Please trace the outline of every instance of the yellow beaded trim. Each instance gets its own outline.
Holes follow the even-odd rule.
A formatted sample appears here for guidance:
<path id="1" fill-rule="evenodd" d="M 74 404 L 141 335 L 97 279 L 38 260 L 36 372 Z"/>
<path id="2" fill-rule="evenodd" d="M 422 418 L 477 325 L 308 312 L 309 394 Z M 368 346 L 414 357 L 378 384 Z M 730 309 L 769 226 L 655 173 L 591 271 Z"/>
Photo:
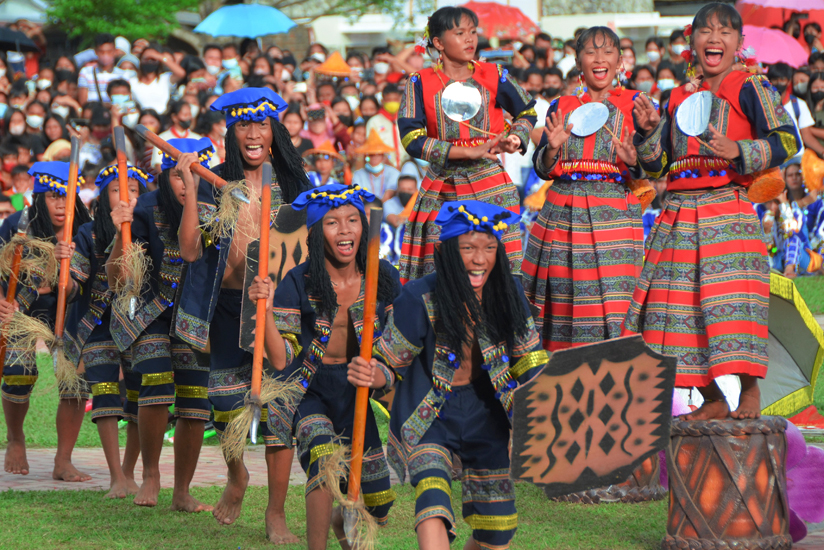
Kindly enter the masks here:
<path id="1" fill-rule="evenodd" d="M 425 128 L 420 128 L 411 131 L 406 134 L 402 139 L 402 144 L 405 149 L 415 140 L 421 137 L 427 136 L 427 132 Z"/>
<path id="2" fill-rule="evenodd" d="M 349 195 L 361 190 L 363 189 L 358 185 L 354 185 L 354 186 L 346 190 L 339 194 L 335 194 L 327 192 L 312 193 L 310 196 L 313 200 L 319 197 L 323 198 L 327 198 L 331 200 L 338 199 L 345 199 Z"/>
<path id="3" fill-rule="evenodd" d="M 91 392 L 93 397 L 104 395 L 119 395 L 120 393 L 119 384 L 114 382 L 104 382 L 91 385 Z"/>
<path id="4" fill-rule="evenodd" d="M 208 149 L 202 152 L 198 158 L 198 162 L 201 163 L 211 159 L 215 155 L 211 149 Z M 164 152 L 163 154 L 164 158 L 175 160 L 171 156 Z"/>
<path id="5" fill-rule="evenodd" d="M 521 357 L 515 365 L 509 369 L 509 373 L 510 377 L 516 380 L 522 375 L 532 369 L 548 362 L 549 356 L 545 350 L 537 350 L 529 353 Z"/>
<path id="6" fill-rule="evenodd" d="M 366 507 L 375 507 L 387 504 L 394 501 L 396 499 L 396 495 L 393 489 L 389 489 L 376 493 L 363 493 L 363 500 Z"/>
<path id="7" fill-rule="evenodd" d="M 129 171 L 132 171 L 138 174 L 144 180 L 148 181 L 149 177 L 143 170 L 135 166 L 127 165 L 127 176 Z M 101 173 L 102 176 L 107 177 L 111 175 L 118 175 L 118 170 L 117 165 L 111 165 L 103 170 Z"/>
<path id="8" fill-rule="evenodd" d="M 326 443 L 317 446 L 312 449 L 310 453 L 310 466 L 320 458 L 324 456 L 330 455 L 336 451 L 339 446 L 335 444 L 330 443 Z"/>
<path id="9" fill-rule="evenodd" d="M 176 396 L 184 398 L 203 399 L 208 399 L 208 391 L 207 387 L 187 385 L 175 385 Z"/>
<path id="10" fill-rule="evenodd" d="M 265 101 L 256 107 L 232 108 L 230 115 L 233 117 L 237 117 L 244 114 L 248 114 L 257 112 L 262 110 L 266 107 L 268 107 L 273 111 L 277 111 L 277 107 L 268 101 Z"/>
<path id="11" fill-rule="evenodd" d="M 15 386 L 34 385 L 39 376 L 33 375 L 7 375 L 2 378 L 3 382 L 10 386 Z"/>
<path id="12" fill-rule="evenodd" d="M 488 218 L 485 216 L 478 218 L 466 210 L 462 204 L 458 209 L 459 212 L 463 213 L 472 224 L 478 225 L 482 222 L 489 222 Z M 507 230 L 508 226 L 505 222 L 500 221 L 491 228 L 496 231 L 503 231 Z"/>
<path id="13" fill-rule="evenodd" d="M 141 385 L 145 386 L 153 386 L 167 384 L 172 384 L 174 381 L 174 375 L 171 371 L 169 372 L 156 373 L 146 374 L 142 375 Z"/>
<path id="14" fill-rule="evenodd" d="M 51 176 L 45 174 L 41 174 L 38 178 L 38 182 L 47 186 L 53 189 L 58 189 L 63 191 L 64 193 L 67 192 L 68 184 L 63 182 Z M 79 175 L 77 183 L 79 186 L 85 184 L 85 179 Z"/>
<path id="15" fill-rule="evenodd" d="M 507 531 L 515 529 L 518 524 L 518 515 L 514 514 L 506 516 L 490 516 L 473 514 L 465 518 L 466 523 L 474 530 L 503 531 Z"/>
<path id="16" fill-rule="evenodd" d="M 301 352 L 303 348 L 299 343 L 296 335 L 289 333 L 285 333 L 281 336 L 290 342 L 294 351 L 294 356 L 297 357 Z"/>
<path id="17" fill-rule="evenodd" d="M 451 496 L 451 489 L 448 481 L 439 477 L 429 477 L 421 480 L 416 487 L 416 499 L 420 497 L 424 491 L 432 489 L 438 489 L 446 493 Z"/>
<path id="18" fill-rule="evenodd" d="M 127 401 L 134 402 L 138 402 L 139 398 L 139 391 L 137 390 L 128 390 L 127 389 L 126 394 Z"/>

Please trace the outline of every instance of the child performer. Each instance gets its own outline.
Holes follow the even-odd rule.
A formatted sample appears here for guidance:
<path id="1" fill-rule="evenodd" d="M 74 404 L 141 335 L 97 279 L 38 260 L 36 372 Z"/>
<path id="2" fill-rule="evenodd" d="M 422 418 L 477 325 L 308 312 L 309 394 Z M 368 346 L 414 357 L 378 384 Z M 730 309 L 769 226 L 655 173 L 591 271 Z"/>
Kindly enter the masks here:
<path id="1" fill-rule="evenodd" d="M 143 467 L 143 482 L 133 502 L 141 506 L 157 506 L 160 487 L 159 461 L 168 417 L 168 407 L 174 403 L 174 413 L 177 418 L 174 443 L 175 473 L 172 509 L 190 512 L 208 511 L 212 508 L 197 501 L 188 491 L 195 470 L 202 442 L 205 422 L 210 419 L 211 409 L 207 393 L 208 367 L 199 364 L 190 346 L 171 334 L 174 323 L 174 306 L 179 290 L 183 265 L 177 236 L 183 209 L 186 182 L 194 179 L 189 166 L 202 160 L 195 153 L 182 154 L 176 166 L 167 163 L 158 178 L 158 188 L 129 202 L 119 201 L 111 214 L 116 230 L 116 238 L 106 266 L 110 288 L 116 288 L 116 283 L 123 275 L 118 264 L 123 252 L 121 223 L 130 221 L 133 243 L 142 247 L 151 260 L 151 273 L 142 297 L 143 303 L 133 317 L 116 307 L 112 308 L 111 334 L 121 352 L 131 346 L 133 372 L 141 377 L 138 402 L 138 428 Z M 136 174 L 145 181 L 149 179 L 140 169 L 129 166 L 130 175 Z M 100 174 L 105 178 L 117 172 L 117 166 L 111 166 Z"/>
<path id="2" fill-rule="evenodd" d="M 338 438 L 348 439 L 352 436 L 356 388 L 347 382 L 347 365 L 359 351 L 358 343 L 362 329 L 368 228 L 363 201 L 370 202 L 376 197 L 357 186 L 329 185 L 304 193 L 293 203 L 293 207 L 307 210 L 309 260 L 290 270 L 272 294 L 270 281 L 256 278 L 249 291 L 251 300 L 266 297 L 273 302 L 275 323 L 266 323 L 266 350 L 270 363 L 279 371 L 289 368 L 298 372 L 305 392 L 298 405 L 284 408 L 269 404 L 268 428 L 288 442 L 294 426 L 300 461 L 309 479 L 306 486 L 307 543 L 310 550 L 325 549 L 331 522 L 342 547 L 347 548 L 340 507 L 332 510 L 332 496 L 320 487 L 324 481 L 322 471 L 326 458 L 336 450 Z M 370 407 L 367 412 L 363 465 L 362 492 L 364 504 L 380 525 L 385 524 L 395 496 L 390 486 L 389 473 L 375 419 Z M 375 327 L 377 334 L 383 327 L 393 300 L 400 290 L 397 272 L 388 262 L 380 260 Z M 375 387 L 391 387 L 395 377 L 385 368 L 372 373 Z"/>
<path id="3" fill-rule="evenodd" d="M 641 205 L 626 184 L 642 175 L 632 141 L 634 126 L 632 114 L 633 99 L 637 92 L 612 85 L 622 72 L 619 37 L 608 27 L 593 27 L 580 34 L 576 42 L 576 58 L 583 80 L 576 96 L 565 96 L 552 101 L 544 134 L 534 156 L 535 169 L 541 178 L 554 180 L 537 221 L 532 227 L 523 266 L 526 297 L 539 311 L 536 321 L 546 349 L 555 350 L 597 342 L 618 337 L 643 260 L 643 228 Z M 585 137 L 571 133 L 576 130 L 570 120 L 578 109 L 590 107 L 601 104 L 609 114 L 601 128 L 577 128 Z"/>
<path id="4" fill-rule="evenodd" d="M 55 243 L 62 238 L 66 215 L 66 198 L 69 170 L 69 162 L 36 162 L 28 172 L 34 179 L 32 206 L 9 216 L 0 227 L 0 243 L 8 243 L 18 231 L 18 224 L 24 215 L 28 218 L 27 235 Z M 9 347 L 6 351 L 2 385 L 2 401 L 7 430 L 8 444 L 5 455 L 5 472 L 25 475 L 29 473 L 23 429 L 24 420 L 29 407 L 29 398 L 38 374 L 34 350 Z M 85 410 L 86 394 L 69 394 L 59 387 L 60 397 L 56 418 L 58 440 L 53 479 L 74 482 L 91 480 L 90 476 L 78 471 L 71 462 L 71 454 L 77 439 Z M 16 308 L 52 327 L 56 317 L 56 288 L 44 287 L 28 288 L 19 283 L 16 296 L 16 304 L 8 304 L 3 296 L 0 300 L 1 322 L 7 322 Z M 76 200 L 73 228 L 67 228 L 74 236 L 80 226 L 92 220 L 82 201 Z M 3 294 L 7 287 L 4 281 Z"/>
<path id="5" fill-rule="evenodd" d="M 434 48 L 440 56 L 438 65 L 412 75 L 407 83 L 399 114 L 398 123 L 403 146 L 411 156 L 430 163 L 405 232 L 400 267 L 402 282 L 422 277 L 434 270 L 433 260 L 434 246 L 438 239 L 438 230 L 434 220 L 443 203 L 457 200 L 476 199 L 519 212 L 519 194 L 495 154 L 525 152 L 536 118 L 533 99 L 500 66 L 475 61 L 478 43 L 476 14 L 463 7 L 443 7 L 431 15 L 425 35 L 426 47 Z M 520 273 L 522 249 L 518 224 L 512 224 L 502 241 L 514 273 Z M 472 117 L 461 122 L 451 119 L 449 105 L 457 99 L 475 101 L 479 108 L 475 113 L 458 113 Z M 510 128 L 504 122 L 504 110 L 514 117 Z"/>
<path id="6" fill-rule="evenodd" d="M 463 516 L 474 532 L 464 549 L 489 549 L 508 548 L 517 526 L 513 484 L 510 478 L 509 438 L 514 388 L 539 374 L 549 357 L 543 349 L 520 284 L 513 275 L 501 239 L 520 217 L 501 207 L 477 201 L 459 201 L 445 204 L 435 220 L 441 229 L 440 242 L 435 249 L 435 273 L 405 285 L 393 308 L 385 330 L 375 346 L 376 357 L 369 364 L 356 357 L 349 366 L 349 381 L 358 386 L 380 387 L 384 377 L 382 364 L 388 365 L 399 381 L 392 408 L 388 454 L 390 462 L 403 481 L 406 468 L 416 489 L 415 523 L 420 549 L 446 549 L 455 537 L 455 520 L 451 503 L 452 455 L 460 457 L 463 467 Z"/>
<path id="7" fill-rule="evenodd" d="M 663 118 L 645 96 L 637 98 L 635 110 L 638 156 L 645 171 L 655 179 L 668 170 L 667 198 L 658 224 L 650 234 L 646 262 L 633 295 L 625 323 L 626 331 L 639 332 L 654 351 L 678 357 L 676 386 L 700 388 L 705 404 L 687 419 L 725 418 L 730 414 L 726 399 L 714 379 L 725 374 L 739 374 L 742 388 L 738 409 L 731 414 L 735 419 L 759 418 L 761 406 L 757 379 L 765 376 L 767 370 L 769 267 L 762 230 L 746 192 L 755 172 L 778 166 L 797 152 L 799 140 L 791 119 L 767 78 L 732 68 L 743 42 L 741 17 L 732 6 L 712 2 L 703 6 L 693 19 L 691 53 L 704 75 L 697 93 L 711 93 L 711 111 L 706 129 L 692 127 L 678 115 L 682 108 L 692 115 L 700 106 L 685 104 L 692 96 L 685 85 L 674 90 Z"/>
<path id="8" fill-rule="evenodd" d="M 127 426 L 127 451 L 124 461 L 127 473 L 121 465 L 118 436 L 118 420 L 125 412 L 121 399 L 119 382 L 121 369 L 132 380 L 129 349 L 122 355 L 113 340 L 110 330 L 112 292 L 108 284 L 105 266 L 108 255 L 108 248 L 114 239 L 117 231 L 111 217 L 111 204 L 119 204 L 119 185 L 116 166 L 103 169 L 95 182 L 100 191 L 93 221 L 80 226 L 71 245 L 59 241 L 54 249 L 58 261 L 65 257 L 71 257 L 68 294 L 71 304 L 67 317 L 65 336 L 65 354 L 76 367 L 82 361 L 92 396 L 91 420 L 96 424 L 110 473 L 110 489 L 105 498 L 122 498 L 137 492 L 133 468 L 139 452 L 139 445 L 136 418 L 131 418 Z M 146 190 L 147 185 L 154 177 L 135 170 L 130 170 L 128 184 L 130 199 L 135 199 Z M 139 389 L 139 381 L 136 388 L 127 383 L 127 389 Z"/>
<path id="9" fill-rule="evenodd" d="M 251 384 L 252 355 L 239 347 L 240 319 L 247 247 L 253 235 L 259 235 L 258 215 L 241 215 L 238 221 L 247 227 L 235 227 L 231 235 L 213 243 L 211 238 L 204 239 L 199 228 L 201 223 L 208 224 L 219 206 L 227 197 L 218 200 L 212 186 L 203 180 L 188 187 L 180 236 L 182 258 L 190 262 L 176 321 L 176 336 L 201 351 L 210 342 L 209 397 L 214 409 L 216 431 L 221 433 L 229 422 L 243 409 L 243 400 Z M 276 180 L 271 183 L 273 216 L 282 203 L 290 203 L 310 187 L 301 159 L 279 117 L 286 108 L 286 102 L 269 88 L 244 88 L 224 95 L 212 104 L 211 109 L 225 112 L 227 129 L 225 149 L 226 161 L 213 169 L 228 182 L 244 180 L 249 188 L 261 189 L 263 162 L 271 162 Z M 287 528 L 284 507 L 292 464 L 291 436 L 281 441 L 263 429 L 262 434 L 266 447 L 265 457 L 268 474 L 269 498 L 265 519 L 267 537 L 274 543 L 295 543 L 299 540 Z M 214 517 L 222 524 L 233 524 L 240 515 L 249 475 L 242 459 L 227 461 L 229 482 L 214 510 Z"/>

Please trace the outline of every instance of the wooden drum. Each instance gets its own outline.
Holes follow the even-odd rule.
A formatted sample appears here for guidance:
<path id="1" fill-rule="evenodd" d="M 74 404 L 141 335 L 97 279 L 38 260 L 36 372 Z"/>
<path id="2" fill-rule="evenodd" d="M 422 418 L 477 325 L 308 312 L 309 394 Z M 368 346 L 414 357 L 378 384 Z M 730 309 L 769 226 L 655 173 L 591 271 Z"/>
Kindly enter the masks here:
<path id="1" fill-rule="evenodd" d="M 779 417 L 765 417 L 758 420 L 673 421 L 671 431 L 671 445 L 667 455 L 670 496 L 667 534 L 661 546 L 666 550 L 689 550 L 738 549 L 743 550 L 792 549 L 792 540 L 788 532 L 789 507 L 787 502 L 785 460 L 787 444 L 785 434 L 786 420 Z"/>
<path id="2" fill-rule="evenodd" d="M 645 460 L 635 469 L 627 480 L 619 484 L 576 492 L 551 499 L 555 501 L 588 504 L 594 504 L 615 502 L 634 503 L 665 499 L 667 492 L 660 484 L 660 459 L 658 454 L 655 454 Z"/>

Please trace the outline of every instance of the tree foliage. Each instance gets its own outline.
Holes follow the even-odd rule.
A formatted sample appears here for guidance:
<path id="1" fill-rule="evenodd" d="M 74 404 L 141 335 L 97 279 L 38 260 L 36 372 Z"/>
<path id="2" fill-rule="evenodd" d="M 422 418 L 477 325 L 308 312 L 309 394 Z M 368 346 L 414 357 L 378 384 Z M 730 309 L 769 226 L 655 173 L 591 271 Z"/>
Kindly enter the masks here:
<path id="1" fill-rule="evenodd" d="M 197 9 L 199 0 L 53 0 L 47 12 L 49 19 L 61 26 L 71 36 L 84 36 L 90 40 L 98 33 L 106 32 L 116 35 L 122 35 L 132 40 L 139 38 L 156 39 L 163 39 L 174 29 L 179 27 L 174 15 L 179 11 Z"/>

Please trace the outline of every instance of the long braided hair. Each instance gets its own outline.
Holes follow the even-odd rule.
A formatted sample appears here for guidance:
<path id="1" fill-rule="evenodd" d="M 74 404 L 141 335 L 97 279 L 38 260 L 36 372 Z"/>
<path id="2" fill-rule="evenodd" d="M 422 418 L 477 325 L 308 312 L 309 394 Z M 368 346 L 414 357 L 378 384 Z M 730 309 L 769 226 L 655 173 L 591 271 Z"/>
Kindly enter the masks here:
<path id="1" fill-rule="evenodd" d="M 311 188 L 311 185 L 306 174 L 302 158 L 292 143 L 288 131 L 279 121 L 269 118 L 272 130 L 272 143 L 270 159 L 278 184 L 282 190 L 284 203 L 291 203 L 297 198 L 299 194 Z M 235 133 L 235 124 L 226 132 L 225 145 L 226 155 L 223 170 L 223 178 L 227 181 L 236 181 L 244 179 L 244 169 L 243 160 Z"/>
<path id="2" fill-rule="evenodd" d="M 450 350 L 459 355 L 464 345 L 471 345 L 479 329 L 494 343 L 505 341 L 509 349 L 513 347 L 515 338 L 526 336 L 528 329 L 529 313 L 523 303 L 524 299 L 513 278 L 504 246 L 499 243 L 496 255 L 496 262 L 483 289 L 482 302 L 478 301 L 475 290 L 471 286 L 459 248 L 458 237 L 445 240 L 435 251 L 434 258 L 437 277 L 434 295 L 438 311 L 436 330 L 443 335 L 446 343 Z"/>
<path id="3" fill-rule="evenodd" d="M 30 235 L 57 243 L 54 226 L 53 226 L 46 202 L 46 193 L 34 193 L 32 205 L 29 209 L 29 224 L 28 231 Z M 75 211 L 72 230 L 72 237 L 76 234 L 79 227 L 84 224 L 92 221 L 91 217 L 84 203 L 79 198 L 75 200 Z"/>
<path id="4" fill-rule="evenodd" d="M 108 192 L 108 187 L 101 189 L 101 190 L 95 205 L 94 210 L 93 228 L 95 237 L 95 249 L 98 254 L 104 254 L 109 245 L 116 238 L 116 228 L 111 219 L 112 208 L 110 202 Z M 146 188 L 138 182 L 138 194 L 141 195 L 145 192 Z"/>
<path id="5" fill-rule="evenodd" d="M 321 221 L 310 227 L 307 243 L 309 256 L 308 277 L 305 286 L 307 293 L 320 297 L 320 307 L 319 314 L 333 315 L 338 307 L 337 295 L 332 285 L 331 279 L 325 265 L 325 240 Z M 389 303 L 393 301 L 400 291 L 399 285 L 393 277 L 388 265 L 381 263 L 379 269 L 377 298 L 379 302 Z M 363 230 L 355 260 L 357 267 L 361 274 L 365 274 L 368 242 L 368 223 L 364 213 L 359 211 Z"/>
<path id="6" fill-rule="evenodd" d="M 171 229 L 170 234 L 171 238 L 176 241 L 178 237 L 178 229 L 182 220 L 183 206 L 178 200 L 171 186 L 170 175 L 171 171 L 177 168 L 168 168 L 160 173 L 158 177 L 158 205 L 166 217 Z"/>

